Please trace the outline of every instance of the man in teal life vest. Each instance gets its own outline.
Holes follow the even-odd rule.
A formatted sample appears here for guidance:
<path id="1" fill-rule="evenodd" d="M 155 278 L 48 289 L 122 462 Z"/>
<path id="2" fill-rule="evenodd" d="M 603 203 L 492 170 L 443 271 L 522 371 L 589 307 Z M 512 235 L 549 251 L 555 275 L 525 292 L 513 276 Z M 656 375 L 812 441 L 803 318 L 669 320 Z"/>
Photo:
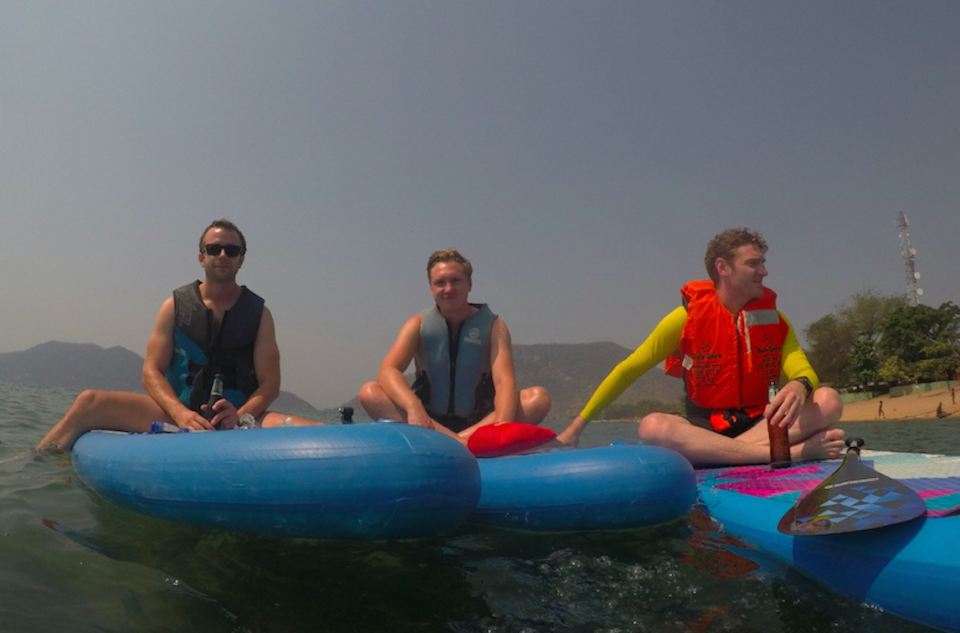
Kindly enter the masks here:
<path id="1" fill-rule="evenodd" d="M 179 288 L 161 306 L 148 342 L 141 379 L 148 394 L 88 390 L 81 393 L 66 414 L 42 440 L 37 448 L 71 449 L 79 435 L 94 429 L 146 432 L 154 421 L 166 422 L 188 430 L 233 429 L 247 413 L 263 426 L 277 426 L 290 416 L 293 424 L 318 424 L 311 421 L 266 410 L 280 392 L 280 358 L 272 315 L 260 297 L 236 282 L 236 276 L 244 261 L 246 241 L 239 229 L 228 220 L 216 220 L 201 235 L 198 260 L 205 272 L 205 279 Z M 223 377 L 223 397 L 214 403 L 212 413 L 207 406 L 215 373 Z"/>
<path id="2" fill-rule="evenodd" d="M 376 381 L 365 384 L 359 394 L 360 402 L 370 417 L 400 420 L 413 425 L 434 429 L 465 441 L 478 427 L 497 422 L 520 422 L 539 424 L 549 411 L 551 402 L 548 392 L 539 386 L 518 391 L 515 380 L 510 334 L 505 323 L 484 304 L 469 304 L 468 295 L 472 288 L 472 265 L 455 249 L 434 252 L 428 260 L 427 271 L 434 305 L 407 321 L 383 361 Z M 402 373 L 415 361 L 416 373 L 415 383 L 411 387 Z"/>

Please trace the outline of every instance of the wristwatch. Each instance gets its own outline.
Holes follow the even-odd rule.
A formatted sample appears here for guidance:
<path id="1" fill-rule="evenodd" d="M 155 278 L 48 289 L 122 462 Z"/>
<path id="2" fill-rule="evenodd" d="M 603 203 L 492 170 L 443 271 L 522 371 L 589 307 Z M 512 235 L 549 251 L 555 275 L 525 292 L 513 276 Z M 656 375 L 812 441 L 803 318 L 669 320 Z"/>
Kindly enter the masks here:
<path id="1" fill-rule="evenodd" d="M 804 376 L 800 376 L 791 380 L 799 382 L 805 387 L 807 398 L 811 395 L 813 391 L 813 386 L 811 382 L 808 378 Z"/>

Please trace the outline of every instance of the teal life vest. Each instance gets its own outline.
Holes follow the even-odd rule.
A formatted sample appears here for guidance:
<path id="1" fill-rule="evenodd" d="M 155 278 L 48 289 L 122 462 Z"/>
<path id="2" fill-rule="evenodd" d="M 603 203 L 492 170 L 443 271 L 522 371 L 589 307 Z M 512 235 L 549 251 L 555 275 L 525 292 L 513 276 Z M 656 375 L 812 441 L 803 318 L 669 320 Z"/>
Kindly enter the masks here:
<path id="1" fill-rule="evenodd" d="M 469 419 L 476 413 L 486 413 L 493 408 L 493 386 L 491 375 L 489 347 L 492 325 L 497 316 L 484 304 L 470 304 L 478 308 L 478 312 L 461 323 L 457 332 L 452 332 L 448 323 L 435 306 L 421 312 L 420 343 L 415 356 L 416 378 L 413 389 L 430 413 L 441 415 L 453 415 Z"/>
<path id="2" fill-rule="evenodd" d="M 200 412 L 200 405 L 207 403 L 215 374 L 223 375 L 223 397 L 239 408 L 259 386 L 254 366 L 253 351 L 265 302 L 261 297 L 244 287 L 236 303 L 225 312 L 218 332 L 214 328 L 212 311 L 205 306 L 199 289 L 200 280 L 174 290 L 174 351 L 165 377 L 182 403 L 196 411 Z"/>

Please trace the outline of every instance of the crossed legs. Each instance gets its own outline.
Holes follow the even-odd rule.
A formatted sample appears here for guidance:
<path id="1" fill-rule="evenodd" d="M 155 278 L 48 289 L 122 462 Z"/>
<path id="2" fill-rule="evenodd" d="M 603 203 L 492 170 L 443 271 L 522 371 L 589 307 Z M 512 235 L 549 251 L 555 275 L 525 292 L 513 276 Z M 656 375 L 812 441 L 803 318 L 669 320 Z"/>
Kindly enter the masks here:
<path id="1" fill-rule="evenodd" d="M 680 416 L 655 412 L 640 420 L 639 435 L 644 443 L 670 448 L 682 454 L 696 466 L 752 464 L 766 463 L 769 459 L 769 441 L 765 421 L 761 420 L 758 424 L 735 438 L 726 437 L 710 430 L 695 426 Z M 833 427 L 840 419 L 842 404 L 838 392 L 829 388 L 819 388 L 803 406 L 799 419 L 789 430 L 792 460 L 797 462 L 837 457 L 842 449 L 844 432 Z"/>
<path id="2" fill-rule="evenodd" d="M 359 401 L 368 415 L 375 420 L 381 418 L 407 421 L 406 412 L 396 405 L 376 381 L 364 384 L 359 393 Z M 541 387 L 532 387 L 524 389 L 519 392 L 519 405 L 515 421 L 531 424 L 539 424 L 543 421 L 550 409 L 552 403 L 548 391 Z M 495 413 L 492 412 L 478 423 L 456 434 L 444 427 L 436 429 L 465 442 L 477 428 L 494 422 Z"/>

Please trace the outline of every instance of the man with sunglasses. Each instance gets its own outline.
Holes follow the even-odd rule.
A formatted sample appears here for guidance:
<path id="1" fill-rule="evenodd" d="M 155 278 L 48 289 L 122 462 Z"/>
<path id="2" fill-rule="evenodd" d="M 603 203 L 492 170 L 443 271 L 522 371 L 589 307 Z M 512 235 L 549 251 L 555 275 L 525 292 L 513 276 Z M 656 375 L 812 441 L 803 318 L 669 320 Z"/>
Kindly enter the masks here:
<path id="1" fill-rule="evenodd" d="M 372 418 L 389 418 L 440 431 L 465 442 L 478 427 L 497 422 L 522 422 L 539 425 L 549 411 L 551 402 L 548 392 L 541 387 L 528 388 L 518 392 L 515 381 L 510 334 L 505 324 L 484 304 L 468 303 L 468 294 L 472 289 L 472 265 L 455 249 L 434 252 L 428 260 L 427 271 L 434 305 L 408 320 L 382 363 L 377 380 L 363 385 L 359 395 L 360 403 Z M 416 364 L 417 376 L 411 387 L 402 374 L 413 360 Z"/>
<path id="2" fill-rule="evenodd" d="M 264 427 L 277 426 L 290 416 L 266 411 L 279 392 L 280 382 L 279 354 L 272 315 L 260 297 L 236 282 L 236 276 L 244 261 L 246 242 L 240 230 L 228 220 L 216 220 L 205 229 L 200 239 L 199 262 L 205 272 L 205 279 L 179 288 L 161 305 L 148 345 L 141 379 L 148 394 L 87 390 L 80 394 L 67 413 L 41 441 L 37 448 L 71 449 L 79 435 L 94 429 L 146 432 L 155 420 L 193 431 L 236 428 L 242 416 L 250 415 Z M 215 373 L 223 377 L 223 397 L 214 402 L 211 410 L 207 404 Z M 294 416 L 293 424 L 316 424 Z"/>

